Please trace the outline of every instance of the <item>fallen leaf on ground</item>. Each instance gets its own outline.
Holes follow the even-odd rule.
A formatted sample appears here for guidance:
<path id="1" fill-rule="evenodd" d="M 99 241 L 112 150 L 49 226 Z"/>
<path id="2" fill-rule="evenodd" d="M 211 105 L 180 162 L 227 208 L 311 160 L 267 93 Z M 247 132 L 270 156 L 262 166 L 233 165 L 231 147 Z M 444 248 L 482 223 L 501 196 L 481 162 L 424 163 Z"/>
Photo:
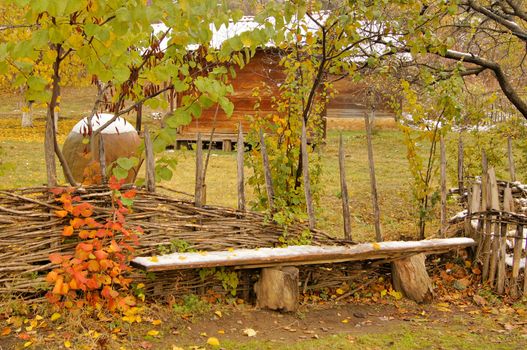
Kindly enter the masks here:
<path id="1" fill-rule="evenodd" d="M 255 331 L 255 330 L 251 328 L 248 328 L 243 330 L 243 334 L 244 334 L 249 337 L 255 337 L 257 333 L 257 331 Z"/>
<path id="2" fill-rule="evenodd" d="M 209 339 L 208 337 L 207 344 L 215 347 L 220 346 L 220 344 L 219 340 L 215 337 L 210 337 Z"/>

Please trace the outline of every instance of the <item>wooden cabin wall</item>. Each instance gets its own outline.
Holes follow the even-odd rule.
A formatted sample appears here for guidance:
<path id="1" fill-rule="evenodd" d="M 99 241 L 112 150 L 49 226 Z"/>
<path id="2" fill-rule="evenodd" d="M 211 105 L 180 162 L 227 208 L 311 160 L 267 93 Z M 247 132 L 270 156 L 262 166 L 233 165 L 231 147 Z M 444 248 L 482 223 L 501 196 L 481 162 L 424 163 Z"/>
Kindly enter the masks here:
<path id="1" fill-rule="evenodd" d="M 228 118 L 221 108 L 212 107 L 203 111 L 201 117 L 193 120 L 191 124 L 180 129 L 178 140 L 184 141 L 194 141 L 198 132 L 207 140 L 215 127 L 214 141 L 230 140 L 235 142 L 237 138 L 237 127 L 240 121 L 245 132 L 250 128 L 248 115 L 255 115 L 254 106 L 257 100 L 252 95 L 254 89 L 259 87 L 261 96 L 260 113 L 264 115 L 273 112 L 272 105 L 272 96 L 277 96 L 279 92 L 279 87 L 284 78 L 284 74 L 278 66 L 279 57 L 275 50 L 259 50 L 251 60 L 243 69 L 235 68 L 236 76 L 231 82 L 235 93 L 229 97 L 235 106 L 232 116 Z M 370 113 L 370 101 L 367 84 L 354 82 L 351 78 L 344 78 L 333 83 L 337 93 L 330 101 L 327 107 L 326 114 L 327 118 L 363 118 L 365 113 Z M 395 117 L 386 101 L 377 98 L 376 115 L 379 117 Z M 269 87 L 264 90 L 263 85 Z"/>
<path id="2" fill-rule="evenodd" d="M 275 54 L 264 51 L 258 51 L 255 55 L 243 69 L 235 68 L 236 78 L 230 82 L 233 86 L 234 92 L 229 98 L 234 103 L 234 110 L 232 116 L 228 118 L 221 108 L 212 107 L 203 111 L 201 117 L 192 121 L 190 125 L 181 128 L 179 140 L 195 140 L 196 135 L 199 131 L 206 137 L 210 136 L 212 129 L 215 128 L 214 139 L 220 141 L 228 139 L 235 141 L 237 137 L 237 126 L 240 121 L 245 132 L 249 129 L 249 120 L 246 116 L 255 114 L 254 106 L 257 100 L 252 96 L 254 88 L 260 88 L 260 95 L 262 99 L 260 105 L 260 112 L 265 115 L 272 112 L 272 96 L 278 94 L 279 89 L 279 85 L 283 80 L 284 75 L 278 67 L 278 63 L 279 57 Z M 264 84 L 269 88 L 263 89 Z"/>

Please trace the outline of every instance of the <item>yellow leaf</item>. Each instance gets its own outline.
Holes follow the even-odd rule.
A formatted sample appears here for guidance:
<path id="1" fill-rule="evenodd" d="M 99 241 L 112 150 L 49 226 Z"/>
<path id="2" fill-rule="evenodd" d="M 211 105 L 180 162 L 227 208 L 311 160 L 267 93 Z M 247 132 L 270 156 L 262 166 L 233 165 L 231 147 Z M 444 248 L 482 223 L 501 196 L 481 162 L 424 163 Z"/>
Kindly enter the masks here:
<path id="1" fill-rule="evenodd" d="M 220 334 L 225 334 L 225 331 L 223 330 L 218 330 L 217 333 Z"/>
<path id="2" fill-rule="evenodd" d="M 139 289 L 141 289 L 145 287 L 146 286 L 142 283 L 138 283 L 140 284 L 137 284 L 136 288 Z"/>
<path id="3" fill-rule="evenodd" d="M 344 294 L 344 290 L 340 288 L 338 288 L 337 290 L 336 288 L 336 292 L 339 296 L 340 295 Z"/>
<path id="4" fill-rule="evenodd" d="M 26 348 L 32 345 L 33 343 L 32 341 L 28 341 L 26 342 L 25 342 L 23 346 L 25 347 L 23 348 Z"/>
<path id="5" fill-rule="evenodd" d="M 346 323 L 344 324 L 349 323 L 349 320 L 348 319 L 344 319 L 340 322 L 342 323 Z"/>
<path id="6" fill-rule="evenodd" d="M 220 344 L 219 340 L 215 337 L 210 337 L 209 339 L 208 337 L 207 344 L 215 347 L 221 346 L 220 345 Z"/>
<path id="7" fill-rule="evenodd" d="M 159 261 L 157 256 L 151 256 L 149 260 L 153 262 L 158 262 Z"/>
<path id="8" fill-rule="evenodd" d="M 155 325 L 159 325 L 163 322 L 161 320 L 157 319 L 158 320 L 154 320 L 150 323 L 152 323 L 152 325 L 157 326 Z"/>
<path id="9" fill-rule="evenodd" d="M 66 348 L 70 348 L 71 346 L 71 342 L 67 340 L 65 342 L 64 340 L 64 345 Z"/>
<path id="10" fill-rule="evenodd" d="M 184 350 L 184 349 L 175 345 L 172 345 L 172 350 Z"/>
<path id="11" fill-rule="evenodd" d="M 376 242 L 372 244 L 373 249 L 376 250 L 380 250 L 381 248 L 380 244 Z"/>
<path id="12" fill-rule="evenodd" d="M 152 336 L 157 336 L 159 335 L 159 331 L 155 330 L 151 330 L 147 332 L 147 335 Z"/>
<path id="13" fill-rule="evenodd" d="M 200 336 L 205 337 L 207 337 L 207 333 L 206 332 L 202 332 L 201 331 Z"/>
<path id="14" fill-rule="evenodd" d="M 215 314 L 216 315 L 221 318 L 222 316 L 222 312 L 218 310 L 214 312 Z"/>
<path id="15" fill-rule="evenodd" d="M 57 313 L 53 313 L 51 316 L 51 321 L 55 321 L 59 319 L 60 317 L 61 319 L 61 314 Z"/>
<path id="16" fill-rule="evenodd" d="M 39 321 L 43 319 L 43 317 L 39 315 L 36 315 L 35 318 L 35 320 Z"/>

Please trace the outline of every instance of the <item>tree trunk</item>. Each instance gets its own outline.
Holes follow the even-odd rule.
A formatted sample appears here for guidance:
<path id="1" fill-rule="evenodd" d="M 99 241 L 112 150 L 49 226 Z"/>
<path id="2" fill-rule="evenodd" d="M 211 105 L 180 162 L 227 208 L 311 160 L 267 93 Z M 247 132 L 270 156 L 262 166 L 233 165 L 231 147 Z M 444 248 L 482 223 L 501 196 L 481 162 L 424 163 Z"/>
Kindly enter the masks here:
<path id="1" fill-rule="evenodd" d="M 395 260 L 392 264 L 392 276 L 394 289 L 403 293 L 408 298 L 420 303 L 433 301 L 433 293 L 431 280 L 426 270 L 424 254 L 418 254 L 403 259 Z"/>
<path id="2" fill-rule="evenodd" d="M 287 266 L 289 267 L 280 267 L 262 268 L 259 279 L 255 284 L 254 288 L 257 298 L 257 306 L 261 308 L 267 308 L 273 310 L 278 310 L 291 312 L 296 311 L 298 307 L 299 291 L 299 270 L 295 267 Z"/>
<path id="3" fill-rule="evenodd" d="M 21 125 L 23 127 L 33 127 L 33 123 L 32 110 L 33 101 L 28 101 L 27 104 L 23 110 L 22 114 Z"/>

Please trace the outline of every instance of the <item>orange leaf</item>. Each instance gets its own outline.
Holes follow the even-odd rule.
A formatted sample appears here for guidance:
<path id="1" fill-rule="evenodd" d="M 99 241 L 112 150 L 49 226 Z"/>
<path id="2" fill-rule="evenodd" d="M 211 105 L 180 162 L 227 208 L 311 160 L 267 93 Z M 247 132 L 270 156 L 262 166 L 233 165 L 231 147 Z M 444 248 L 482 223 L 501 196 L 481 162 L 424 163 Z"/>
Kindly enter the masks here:
<path id="1" fill-rule="evenodd" d="M 88 270 L 92 272 L 98 271 L 99 269 L 99 263 L 95 260 L 90 260 L 88 263 Z"/>
<path id="2" fill-rule="evenodd" d="M 85 222 L 84 219 L 79 218 L 75 218 L 71 220 L 70 219 L 70 223 L 73 227 L 74 229 L 79 228 L 84 225 Z"/>
<path id="3" fill-rule="evenodd" d="M 85 243 L 82 242 L 77 245 L 77 249 L 83 250 L 83 251 L 87 252 L 91 252 L 93 249 L 93 244 Z"/>
<path id="4" fill-rule="evenodd" d="M 57 210 L 56 212 L 55 210 L 55 215 L 61 218 L 62 218 L 69 214 L 68 213 L 66 210 Z"/>
<path id="5" fill-rule="evenodd" d="M 79 235 L 79 238 L 84 239 L 85 239 L 89 238 L 90 234 L 90 231 L 85 230 L 81 230 L 78 235 Z"/>
<path id="6" fill-rule="evenodd" d="M 62 276 L 58 278 L 52 291 L 53 294 L 62 294 L 63 278 Z"/>
<path id="7" fill-rule="evenodd" d="M 46 277 L 46 281 L 49 283 L 55 282 L 58 278 L 58 273 L 54 271 L 50 271 L 47 275 Z"/>
<path id="8" fill-rule="evenodd" d="M 74 230 L 72 226 L 65 226 L 63 232 L 63 236 L 71 236 L 73 234 Z"/>
<path id="9" fill-rule="evenodd" d="M 108 257 L 108 253 L 107 253 L 102 250 L 96 250 L 98 251 L 94 251 L 93 253 L 96 257 L 97 259 L 102 260 L 107 258 Z"/>
<path id="10" fill-rule="evenodd" d="M 3 328 L 1 333 L 0 334 L 2 336 L 6 336 L 10 334 L 11 332 L 11 328 L 7 327 Z"/>

